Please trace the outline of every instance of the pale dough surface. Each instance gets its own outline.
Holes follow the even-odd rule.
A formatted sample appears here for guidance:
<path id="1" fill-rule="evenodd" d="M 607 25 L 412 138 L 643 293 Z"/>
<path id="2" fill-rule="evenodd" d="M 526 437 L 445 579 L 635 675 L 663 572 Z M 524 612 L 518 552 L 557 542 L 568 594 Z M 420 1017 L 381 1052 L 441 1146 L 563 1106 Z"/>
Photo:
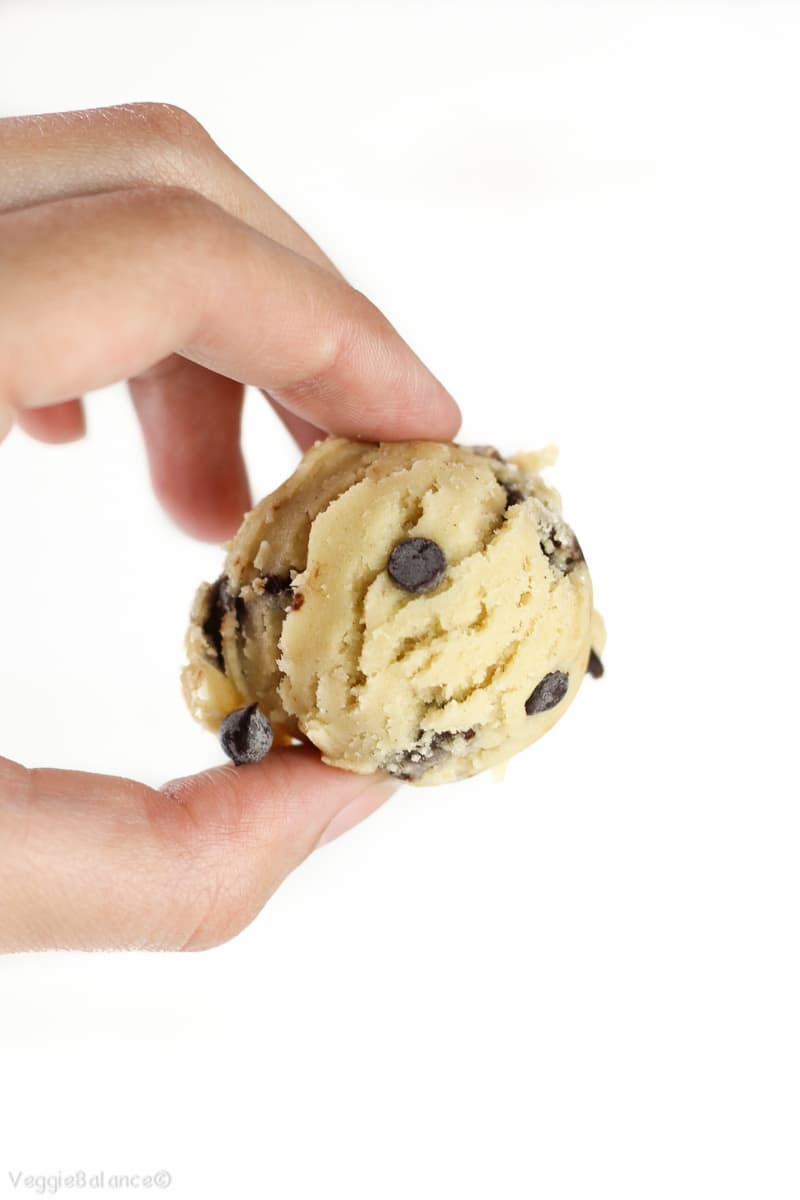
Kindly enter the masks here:
<path id="1" fill-rule="evenodd" d="M 490 448 L 425 442 L 373 444 L 331 438 L 312 447 L 288 481 L 254 508 L 229 546 L 222 579 L 198 589 L 187 638 L 188 662 L 182 681 L 193 716 L 214 730 L 231 710 L 256 701 L 282 736 L 304 736 L 317 746 L 326 762 L 357 772 L 387 771 L 424 785 L 452 781 L 501 763 L 545 733 L 567 709 L 584 678 L 591 649 L 602 652 L 603 625 L 594 614 L 590 576 L 576 539 L 561 517 L 559 496 L 536 473 L 547 456 L 525 455 L 506 462 Z M 410 595 L 391 580 L 386 565 L 396 543 L 415 537 L 432 539 L 443 550 L 448 565 L 442 582 L 430 592 Z M 554 671 L 568 676 L 567 692 L 552 709 L 527 715 L 526 703 L 539 683 Z"/>

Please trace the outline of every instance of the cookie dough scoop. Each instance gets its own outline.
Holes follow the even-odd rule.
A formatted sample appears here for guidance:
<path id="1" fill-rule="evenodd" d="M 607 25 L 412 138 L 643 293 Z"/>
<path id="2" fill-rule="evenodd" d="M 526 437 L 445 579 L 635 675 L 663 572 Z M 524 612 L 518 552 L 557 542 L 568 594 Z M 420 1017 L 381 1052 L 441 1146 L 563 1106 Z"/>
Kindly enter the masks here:
<path id="1" fill-rule="evenodd" d="M 601 675 L 604 632 L 594 609 L 589 572 L 577 538 L 562 518 L 559 495 L 540 478 L 546 455 L 520 455 L 507 461 L 493 448 L 426 442 L 368 444 L 332 437 L 310 448 L 291 477 L 249 513 L 229 547 L 222 575 L 197 591 L 187 638 L 188 663 L 183 672 L 183 691 L 194 718 L 221 735 L 223 746 L 234 762 L 256 762 L 273 745 L 300 739 L 315 744 L 328 764 L 359 773 L 383 772 L 423 785 L 456 781 L 503 762 L 541 736 L 566 712 L 587 672 Z"/>

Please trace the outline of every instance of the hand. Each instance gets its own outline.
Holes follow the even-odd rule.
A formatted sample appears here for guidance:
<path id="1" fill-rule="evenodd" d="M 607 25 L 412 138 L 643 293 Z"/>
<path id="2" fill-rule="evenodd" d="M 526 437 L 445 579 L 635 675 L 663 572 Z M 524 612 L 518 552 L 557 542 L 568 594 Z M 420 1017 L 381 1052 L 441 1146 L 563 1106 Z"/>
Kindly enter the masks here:
<path id="1" fill-rule="evenodd" d="M 168 105 L 143 105 L 0 121 L 0 438 L 15 418 L 28 432 L 46 441 L 69 441 L 83 432 L 82 393 L 127 378 L 146 442 L 153 486 L 168 511 L 190 533 L 215 540 L 231 536 L 250 501 L 238 436 L 244 382 L 259 386 L 302 448 L 326 432 L 368 439 L 451 438 L 459 427 L 457 406 L 375 307 L 344 281 L 314 242 L 218 149 L 193 117 Z M 0 758 L 0 950 L 60 948 L 202 949 L 230 938 L 252 919 L 281 881 L 317 845 L 349 827 L 383 801 L 393 785 L 326 767 L 306 748 L 276 750 L 262 765 L 216 768 L 154 790 L 130 780 L 53 770 L 30 770 Z"/>

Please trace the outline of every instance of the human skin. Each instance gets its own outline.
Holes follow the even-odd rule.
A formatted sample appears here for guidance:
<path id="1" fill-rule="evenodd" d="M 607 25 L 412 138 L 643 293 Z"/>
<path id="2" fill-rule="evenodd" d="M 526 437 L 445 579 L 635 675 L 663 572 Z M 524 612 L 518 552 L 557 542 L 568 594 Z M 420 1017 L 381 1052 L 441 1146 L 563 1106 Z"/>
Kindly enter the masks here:
<path id="1" fill-rule="evenodd" d="M 189 534 L 215 541 L 232 536 L 250 499 L 239 441 L 243 384 L 259 387 L 302 449 L 327 432 L 371 440 L 452 439 L 460 422 L 456 404 L 369 299 L 349 286 L 312 239 L 220 150 L 194 117 L 168 104 L 133 104 L 115 108 L 0 120 L 0 439 L 15 422 L 40 441 L 68 442 L 85 432 L 81 395 L 125 378 L 143 431 L 154 489 L 167 511 Z M 391 793 L 392 783 L 328 768 L 306 748 L 281 748 L 257 765 L 217 768 L 152 789 L 132 780 L 22 766 L 0 758 L 0 949 L 201 949 L 220 944 L 248 924 L 287 874 L 316 847 L 361 820 Z"/>

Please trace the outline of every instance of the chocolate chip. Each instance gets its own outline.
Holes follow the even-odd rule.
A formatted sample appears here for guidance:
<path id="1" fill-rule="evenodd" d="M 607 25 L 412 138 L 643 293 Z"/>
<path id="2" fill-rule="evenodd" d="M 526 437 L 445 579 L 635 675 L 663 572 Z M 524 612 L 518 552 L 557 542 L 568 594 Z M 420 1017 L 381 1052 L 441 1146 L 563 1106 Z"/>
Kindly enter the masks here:
<path id="1" fill-rule="evenodd" d="M 292 589 L 292 581 L 290 576 L 272 574 L 260 577 L 260 591 L 272 607 L 281 609 L 285 613 L 294 606 L 295 595 Z"/>
<path id="2" fill-rule="evenodd" d="M 507 485 L 503 485 L 505 490 L 507 499 L 506 504 L 506 509 L 523 502 L 526 498 L 520 490 Z"/>
<path id="3" fill-rule="evenodd" d="M 579 543 L 571 529 L 563 521 L 544 530 L 540 539 L 540 545 L 543 552 L 552 566 L 563 574 L 569 574 L 576 565 L 585 559 Z"/>
<path id="4" fill-rule="evenodd" d="M 601 678 L 604 673 L 604 666 L 598 654 L 592 648 L 587 665 L 587 672 L 594 678 Z"/>
<path id="5" fill-rule="evenodd" d="M 442 731 L 431 734 L 420 731 L 417 742 L 407 750 L 392 764 L 387 768 L 390 773 L 405 781 L 416 779 L 428 770 L 446 760 L 450 755 L 453 743 L 459 738 L 468 741 L 475 737 L 476 730 L 471 728 L 464 731 Z"/>
<path id="6" fill-rule="evenodd" d="M 525 702 L 525 711 L 528 716 L 548 711 L 557 705 L 564 697 L 568 689 L 569 681 L 568 674 L 560 671 L 556 671 L 548 674 L 542 679 Z"/>
<path id="7" fill-rule="evenodd" d="M 473 453 L 482 457 L 488 457 L 496 460 L 502 462 L 506 461 L 500 453 L 494 446 L 488 445 L 473 445 L 475 446 L 465 447 L 465 449 L 471 450 Z"/>
<path id="8" fill-rule="evenodd" d="M 269 594 L 276 594 L 291 589 L 291 579 L 289 576 L 269 575 L 263 577 L 264 581 L 264 591 Z"/>
<path id="9" fill-rule="evenodd" d="M 433 590 L 441 581 L 446 571 L 446 558 L 440 546 L 430 539 L 415 537 L 399 542 L 393 549 L 389 558 L 387 569 L 390 577 L 397 586 L 406 591 L 413 593 L 423 593 Z"/>
<path id="10" fill-rule="evenodd" d="M 209 640 L 215 652 L 217 664 L 220 669 L 224 669 L 221 628 L 223 617 L 229 612 L 233 611 L 236 606 L 236 601 L 229 587 L 229 581 L 227 575 L 221 575 L 212 586 L 209 595 L 209 610 L 208 615 L 202 627 L 204 633 Z"/>
<path id="11" fill-rule="evenodd" d="M 295 611 L 299 610 L 302 606 L 304 602 L 304 594 L 301 592 L 296 592 L 294 596 L 291 606 L 291 610 Z"/>
<path id="12" fill-rule="evenodd" d="M 237 765 L 260 762 L 270 751 L 273 740 L 272 724 L 255 703 L 234 711 L 227 715 L 220 726 L 219 737 L 222 748 L 228 757 Z"/>

